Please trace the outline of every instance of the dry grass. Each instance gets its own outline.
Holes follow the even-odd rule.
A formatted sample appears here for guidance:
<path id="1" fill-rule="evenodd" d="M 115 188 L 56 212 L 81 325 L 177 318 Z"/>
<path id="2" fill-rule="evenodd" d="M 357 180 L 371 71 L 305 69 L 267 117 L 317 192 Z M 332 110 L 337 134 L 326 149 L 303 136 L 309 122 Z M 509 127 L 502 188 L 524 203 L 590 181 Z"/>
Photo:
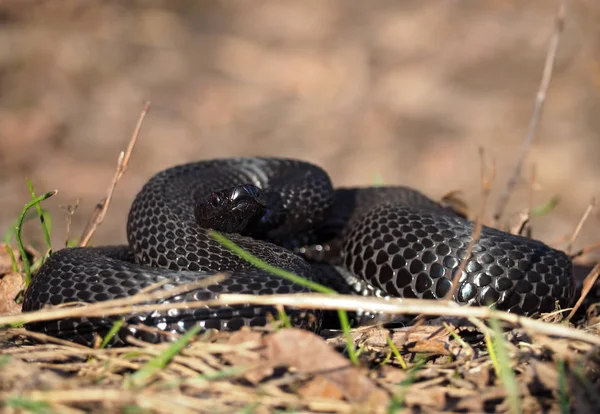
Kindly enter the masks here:
<path id="1" fill-rule="evenodd" d="M 309 412 L 394 412 L 394 407 L 419 409 L 425 412 L 457 411 L 468 412 L 505 412 L 506 390 L 497 372 L 481 333 L 489 334 L 489 329 L 471 317 L 474 325 L 465 321 L 465 317 L 443 316 L 416 327 L 390 329 L 367 327 L 353 330 L 353 340 L 360 353 L 360 367 L 355 367 L 342 354 L 346 344 L 341 332 L 324 331 L 323 338 L 302 330 L 273 328 L 232 333 L 209 332 L 196 336 L 157 367 L 155 362 L 168 354 L 172 343 L 148 344 L 130 337 L 128 347 L 108 349 L 89 348 L 18 328 L 1 330 L 0 340 L 4 345 L 0 352 L 0 395 L 8 411 L 27 408 L 34 413 L 49 409 L 58 412 L 131 412 L 134 408 L 149 412 L 271 412 L 275 410 Z M 578 327 L 556 324 L 558 314 L 551 314 L 539 322 L 522 317 L 520 326 L 510 323 L 504 335 L 510 368 L 518 380 L 518 396 L 523 412 L 564 412 L 562 404 L 582 412 L 596 412 L 600 407 L 596 394 L 598 380 L 599 320 L 593 317 Z M 436 313 L 429 303 L 413 303 L 411 313 L 457 315 L 438 308 Z M 86 315 L 87 306 L 68 309 L 73 314 Z M 43 320 L 54 311 L 44 310 L 31 314 Z M 474 309 L 464 309 L 464 316 L 482 317 Z M 274 302 L 266 298 L 255 298 L 254 302 Z M 498 312 L 498 320 L 512 319 Z M 294 296 L 280 300 L 293 304 Z M 310 304 L 324 303 L 320 296 Z M 224 295 L 222 303 L 233 303 Z M 365 304 L 355 303 L 355 308 Z"/>

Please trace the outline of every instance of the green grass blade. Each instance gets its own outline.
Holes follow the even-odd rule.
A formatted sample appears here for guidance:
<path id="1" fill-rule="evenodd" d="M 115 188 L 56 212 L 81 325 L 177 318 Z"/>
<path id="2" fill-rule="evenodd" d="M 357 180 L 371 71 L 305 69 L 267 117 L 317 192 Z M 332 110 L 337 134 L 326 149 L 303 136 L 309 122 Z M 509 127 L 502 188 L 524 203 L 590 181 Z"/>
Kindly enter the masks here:
<path id="1" fill-rule="evenodd" d="M 6 365 L 11 361 L 11 355 L 3 355 L 1 356 L 0 357 L 0 369 L 4 367 Z"/>
<path id="2" fill-rule="evenodd" d="M 167 348 L 166 350 L 149 361 L 141 368 L 130 376 L 125 385 L 129 388 L 144 385 L 154 374 L 162 369 L 199 333 L 202 328 L 202 325 L 195 325 L 179 339 Z"/>
<path id="3" fill-rule="evenodd" d="M 124 319 L 119 319 L 121 320 L 116 321 L 103 339 L 100 346 L 100 349 L 104 349 L 113 338 L 118 332 L 124 324 Z"/>
<path id="4" fill-rule="evenodd" d="M 18 263 L 15 256 L 13 251 L 9 244 L 5 244 L 5 249 L 9 255 L 11 259 L 11 261 L 12 271 L 16 273 L 19 269 L 18 268 Z"/>
<path id="5" fill-rule="evenodd" d="M 389 336 L 386 336 L 386 341 L 392 352 L 395 357 L 400 365 L 401 365 L 402 369 L 406 370 L 408 368 L 398 349 Z"/>
<path id="6" fill-rule="evenodd" d="M 49 403 L 45 401 L 38 401 L 30 400 L 20 396 L 16 396 L 14 397 L 10 397 L 5 400 L 5 405 L 7 408 L 11 408 L 15 410 L 22 410 L 25 412 L 37 414 L 45 414 L 53 412 L 51 408 Z"/>
<path id="7" fill-rule="evenodd" d="M 288 316 L 283 307 L 277 307 L 278 315 L 279 320 L 281 320 L 285 328 L 291 328 L 292 326 Z"/>
<path id="8" fill-rule="evenodd" d="M 532 208 L 530 213 L 532 216 L 539 217 L 544 216 L 550 213 L 558 204 L 560 200 L 558 197 L 554 197 L 551 199 L 546 203 L 542 205 L 538 206 Z"/>
<path id="9" fill-rule="evenodd" d="M 35 205 L 42 227 L 44 234 L 46 244 L 48 250 L 46 256 L 47 257 L 52 254 L 52 249 L 50 235 L 52 224 L 51 215 L 48 213 L 43 211 L 39 203 L 36 203 Z M 27 179 L 28 187 L 33 200 L 36 196 L 33 185 L 29 179 Z"/>
<path id="10" fill-rule="evenodd" d="M 3 242 L 9 244 L 14 237 L 16 237 L 16 228 L 20 219 L 18 218 L 13 221 L 9 227 L 5 232 L 3 238 Z M 26 215 L 23 220 L 24 223 L 36 218 L 38 216 L 37 212 L 33 211 L 29 211 Z M 42 208 L 43 213 L 50 216 L 49 212 L 43 209 Z"/>
<path id="11" fill-rule="evenodd" d="M 21 259 L 23 263 L 23 267 L 25 274 L 25 282 L 26 288 L 31 281 L 31 270 L 29 261 L 27 257 L 22 239 L 21 233 L 24 220 L 25 216 L 30 208 L 47 199 L 56 194 L 57 190 L 52 191 L 44 194 L 33 199 L 33 200 L 26 204 L 17 222 L 15 235 L 18 247 L 21 255 Z"/>
<path id="12" fill-rule="evenodd" d="M 208 233 L 212 238 L 234 253 L 254 266 L 260 269 L 290 281 L 296 284 L 303 286 L 320 293 L 337 294 L 335 290 L 326 287 L 322 285 L 306 279 L 293 273 L 269 264 L 254 256 L 240 247 L 236 244 L 228 239 L 219 232 L 213 230 Z"/>
<path id="13" fill-rule="evenodd" d="M 570 398 L 568 392 L 568 379 L 566 374 L 565 363 L 562 359 L 557 362 L 558 378 L 558 396 L 561 412 L 563 414 L 568 414 L 571 412 L 570 403 Z"/>
<path id="14" fill-rule="evenodd" d="M 500 324 L 497 319 L 492 318 L 488 321 L 494 334 L 492 346 L 487 349 L 495 349 L 495 368 L 498 376 L 503 384 L 506 391 L 509 408 L 511 413 L 518 414 L 522 412 L 521 407 L 518 383 L 515 373 L 511 367 L 511 363 L 507 345 L 504 338 Z"/>
<path id="15" fill-rule="evenodd" d="M 293 273 L 269 264 L 254 256 L 246 251 L 217 231 L 213 230 L 209 232 L 209 236 L 254 266 L 265 271 L 317 292 L 329 294 L 339 294 L 334 290 L 329 288 L 315 282 L 308 280 Z M 359 363 L 354 344 L 350 331 L 350 325 L 347 313 L 343 310 L 338 310 L 338 314 L 340 322 L 347 344 L 348 355 L 353 364 L 358 365 Z"/>

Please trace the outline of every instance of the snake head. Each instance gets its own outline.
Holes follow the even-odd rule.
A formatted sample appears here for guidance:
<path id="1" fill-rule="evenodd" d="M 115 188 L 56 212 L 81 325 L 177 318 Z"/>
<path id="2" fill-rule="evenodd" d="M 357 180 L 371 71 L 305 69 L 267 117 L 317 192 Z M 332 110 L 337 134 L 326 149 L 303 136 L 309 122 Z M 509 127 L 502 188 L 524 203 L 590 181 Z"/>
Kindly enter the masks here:
<path id="1" fill-rule="evenodd" d="M 250 234 L 254 232 L 267 211 L 267 205 L 260 189 L 254 185 L 244 184 L 213 192 L 207 196 L 199 200 L 196 206 L 196 220 L 201 227 L 208 228 L 223 232 L 229 233 Z"/>

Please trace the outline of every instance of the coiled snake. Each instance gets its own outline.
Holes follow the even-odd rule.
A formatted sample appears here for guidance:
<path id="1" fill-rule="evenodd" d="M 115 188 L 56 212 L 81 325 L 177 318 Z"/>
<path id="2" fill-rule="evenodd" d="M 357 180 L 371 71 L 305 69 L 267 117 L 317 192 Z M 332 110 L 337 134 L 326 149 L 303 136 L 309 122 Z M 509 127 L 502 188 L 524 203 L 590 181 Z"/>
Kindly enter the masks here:
<path id="1" fill-rule="evenodd" d="M 127 226 L 128 246 L 68 248 L 55 252 L 42 266 L 25 293 L 23 311 L 29 311 L 69 302 L 96 302 L 130 296 L 155 283 L 168 281 L 164 289 L 226 271 L 230 276 L 223 282 L 160 301 L 166 303 L 211 299 L 222 293 L 264 294 L 306 292 L 305 288 L 255 268 L 208 236 L 208 229 L 218 230 L 244 249 L 266 262 L 347 293 L 386 295 L 395 297 L 440 299 L 449 291 L 453 277 L 472 237 L 473 223 L 445 209 L 419 192 L 406 187 L 378 187 L 334 189 L 327 173 L 317 166 L 297 160 L 273 158 L 230 158 L 204 161 L 177 166 L 158 173 L 139 192 L 130 209 Z M 573 297 L 572 266 L 566 255 L 534 240 L 485 227 L 460 278 L 454 299 L 461 304 L 494 305 L 499 309 L 527 315 L 555 310 L 556 302 L 566 307 Z M 270 308 L 246 305 L 156 312 L 129 315 L 124 329 L 113 338 L 113 345 L 123 344 L 125 334 L 133 334 L 149 341 L 160 341 L 160 334 L 130 327 L 137 323 L 170 332 L 183 332 L 199 322 L 204 328 L 237 329 L 245 325 L 265 325 Z M 117 317 L 68 319 L 31 323 L 28 328 L 84 344 L 93 344 L 95 334 L 106 335 Z M 318 329 L 320 314 L 311 318 L 300 313 L 293 323 L 311 329 Z"/>

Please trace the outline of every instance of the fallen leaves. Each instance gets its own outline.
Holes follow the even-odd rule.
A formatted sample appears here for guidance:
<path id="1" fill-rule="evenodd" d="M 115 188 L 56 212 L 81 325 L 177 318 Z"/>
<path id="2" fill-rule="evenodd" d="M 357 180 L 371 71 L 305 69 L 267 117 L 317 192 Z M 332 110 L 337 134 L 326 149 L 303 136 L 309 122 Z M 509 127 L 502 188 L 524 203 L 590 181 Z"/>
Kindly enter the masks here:
<path id="1" fill-rule="evenodd" d="M 20 273 L 12 272 L 4 275 L 0 280 L 0 315 L 13 315 L 21 312 L 21 305 L 16 303 L 15 299 L 20 292 L 25 288 L 22 275 Z"/>
<path id="2" fill-rule="evenodd" d="M 277 364 L 295 368 L 297 372 L 305 374 L 315 375 L 314 381 L 303 388 L 304 396 L 327 396 L 328 398 L 343 397 L 351 402 L 359 404 L 367 404 L 371 401 L 378 401 L 380 405 L 390 399 L 387 395 L 376 387 L 375 383 L 364 374 L 361 369 L 352 365 L 348 359 L 334 350 L 318 336 L 310 332 L 296 329 L 286 329 L 269 336 L 264 339 L 265 348 L 263 354 L 268 360 Z"/>
<path id="3" fill-rule="evenodd" d="M 10 255 L 6 244 L 0 242 L 0 315 L 13 315 L 21 312 L 21 306 L 15 302 L 15 298 L 25 287 L 23 278 L 21 274 L 13 271 L 13 260 Z M 15 260 L 19 260 L 19 255 L 18 251 L 13 251 Z"/>

